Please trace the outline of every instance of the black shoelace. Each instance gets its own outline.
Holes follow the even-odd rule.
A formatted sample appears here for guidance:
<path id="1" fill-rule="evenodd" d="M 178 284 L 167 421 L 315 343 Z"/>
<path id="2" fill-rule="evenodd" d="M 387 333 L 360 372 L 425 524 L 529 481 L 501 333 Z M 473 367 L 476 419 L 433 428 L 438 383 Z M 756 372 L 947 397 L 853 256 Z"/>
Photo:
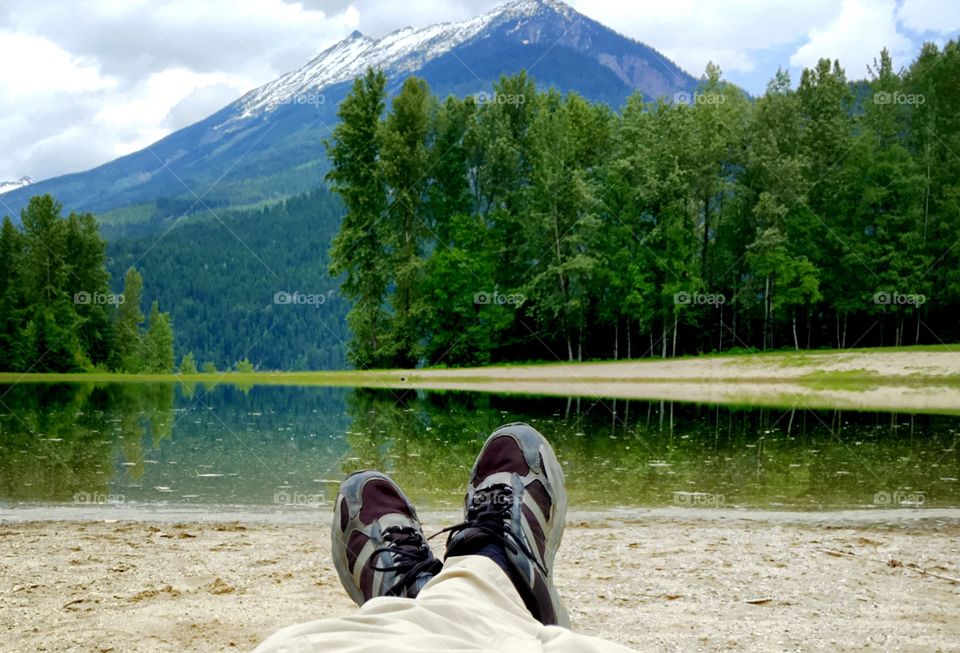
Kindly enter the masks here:
<path id="1" fill-rule="evenodd" d="M 531 560 L 544 575 L 548 575 L 546 568 L 540 563 L 521 537 L 513 529 L 510 523 L 514 495 L 511 486 L 504 484 L 494 484 L 487 488 L 475 491 L 464 522 L 444 529 L 430 537 L 449 532 L 448 543 L 456 534 L 469 529 L 477 532 L 470 539 L 488 540 L 499 544 L 512 553 L 521 553 Z"/>
<path id="2" fill-rule="evenodd" d="M 400 596 L 414 588 L 421 574 L 425 573 L 438 574 L 442 566 L 442 562 L 433 557 L 428 545 L 419 530 L 411 527 L 401 527 L 393 526 L 384 530 L 383 538 L 388 544 L 375 550 L 372 555 L 372 560 L 376 560 L 381 553 L 388 553 L 394 561 L 392 565 L 379 566 L 371 562 L 371 570 L 385 573 L 394 572 L 398 578 L 397 582 L 384 593 L 388 596 Z"/>

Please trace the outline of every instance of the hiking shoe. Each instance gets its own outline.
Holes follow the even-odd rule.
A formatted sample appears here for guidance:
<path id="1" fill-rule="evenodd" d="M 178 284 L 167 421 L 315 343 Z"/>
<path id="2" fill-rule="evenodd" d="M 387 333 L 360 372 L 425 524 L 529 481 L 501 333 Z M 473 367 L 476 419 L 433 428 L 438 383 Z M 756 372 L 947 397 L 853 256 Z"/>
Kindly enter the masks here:
<path id="1" fill-rule="evenodd" d="M 551 446 L 541 434 L 527 424 L 513 423 L 498 428 L 486 441 L 475 463 L 465 497 L 465 522 L 445 530 L 449 532 L 446 557 L 475 554 L 487 545 L 502 545 L 511 577 L 525 604 L 535 618 L 545 625 L 569 626 L 569 618 L 552 580 L 554 558 L 562 538 L 567 502 L 562 469 Z"/>
<path id="2" fill-rule="evenodd" d="M 385 474 L 374 471 L 363 471 L 352 474 L 342 483 L 335 506 L 332 528 L 332 549 L 334 564 L 344 589 L 359 606 L 378 596 L 393 596 L 414 598 L 428 581 L 442 569 L 442 562 L 435 558 L 425 539 L 416 511 L 397 485 Z"/>

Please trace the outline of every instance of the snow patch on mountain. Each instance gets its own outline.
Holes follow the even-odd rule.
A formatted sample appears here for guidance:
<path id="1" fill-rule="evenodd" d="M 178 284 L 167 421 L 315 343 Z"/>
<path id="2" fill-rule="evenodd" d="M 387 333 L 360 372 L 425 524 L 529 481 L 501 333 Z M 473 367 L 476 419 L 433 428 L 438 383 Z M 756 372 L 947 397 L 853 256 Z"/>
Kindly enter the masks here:
<path id="1" fill-rule="evenodd" d="M 34 183 L 34 180 L 28 176 L 24 176 L 15 181 L 0 181 L 0 195 L 29 185 Z"/>
<path id="2" fill-rule="evenodd" d="M 246 94 L 238 100 L 238 112 L 216 128 L 225 128 L 236 122 L 257 116 L 285 104 L 323 104 L 324 98 L 317 91 L 329 85 L 351 80 L 363 74 L 368 67 L 380 68 L 391 77 L 419 69 L 427 62 L 470 40 L 487 28 L 513 19 L 538 15 L 546 10 L 551 10 L 570 20 L 577 14 L 573 9 L 559 0 L 513 0 L 487 13 L 461 22 L 442 23 L 421 28 L 403 27 L 377 40 L 355 31 L 347 38 L 324 51 L 304 66 Z"/>

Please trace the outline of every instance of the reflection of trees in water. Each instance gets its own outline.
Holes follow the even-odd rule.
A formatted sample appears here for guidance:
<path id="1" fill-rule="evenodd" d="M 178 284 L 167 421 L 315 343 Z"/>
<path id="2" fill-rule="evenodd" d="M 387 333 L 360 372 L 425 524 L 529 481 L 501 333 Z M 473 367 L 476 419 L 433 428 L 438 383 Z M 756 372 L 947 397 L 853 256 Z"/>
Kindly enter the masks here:
<path id="1" fill-rule="evenodd" d="M 142 479 L 145 471 L 146 453 L 143 448 L 145 436 L 150 434 L 151 448 L 157 449 L 163 440 L 170 437 L 173 420 L 174 388 L 173 384 L 113 384 L 107 387 L 110 393 L 107 404 L 120 421 L 117 430 L 122 449 L 126 474 L 131 480 L 138 482 Z"/>
<path id="2" fill-rule="evenodd" d="M 864 505 L 879 490 L 907 487 L 927 489 L 929 504 L 956 505 L 960 500 L 957 478 L 960 462 L 952 443 L 960 429 L 957 417 L 921 415 L 909 416 L 832 411 L 751 409 L 657 402 L 511 397 L 464 393 L 405 393 L 357 389 L 348 398 L 348 412 L 353 422 L 347 439 L 353 454 L 344 461 L 343 473 L 374 467 L 389 472 L 413 499 L 456 501 L 463 491 L 471 465 L 484 439 L 500 424 L 512 421 L 529 421 L 550 439 L 564 467 L 572 501 L 578 504 L 670 504 L 675 492 L 702 492 L 723 495 L 727 504 L 766 505 Z"/>
<path id="3" fill-rule="evenodd" d="M 344 475 L 360 469 L 379 469 L 387 472 L 401 485 L 414 501 L 427 498 L 450 502 L 452 506 L 460 501 L 469 469 L 480 446 L 490 431 L 498 425 L 496 414 L 489 410 L 487 396 L 432 393 L 425 398 L 414 391 L 394 392 L 389 390 L 357 389 L 347 399 L 347 409 L 352 421 L 347 437 L 352 453 L 343 461 L 342 470 Z"/>
<path id="4" fill-rule="evenodd" d="M 960 434 L 958 417 L 821 411 L 753 409 L 635 401 L 513 397 L 458 392 L 436 393 L 256 386 L 248 392 L 229 386 L 217 386 L 210 394 L 200 385 L 180 402 L 182 412 L 174 415 L 175 384 L 123 384 L 23 385 L 1 388 L 0 423 L 0 496 L 5 499 L 70 501 L 75 492 L 106 493 L 110 487 L 143 484 L 156 472 L 160 484 L 176 487 L 176 492 L 233 501 L 269 502 L 276 488 L 287 485 L 305 493 L 325 487 L 318 481 L 365 468 L 380 468 L 394 476 L 416 502 L 458 506 L 476 453 L 490 432 L 507 421 L 529 421 L 552 441 L 564 465 L 573 504 L 670 505 L 675 491 L 722 493 L 728 504 L 838 507 L 870 503 L 875 493 L 912 489 L 926 492 L 927 505 L 960 505 L 960 456 L 955 443 Z M 237 481 L 195 479 L 196 471 L 234 472 Z M 145 467 L 145 459 L 179 461 L 180 465 Z"/>
<path id="5" fill-rule="evenodd" d="M 85 384 L 24 384 L 2 387 L 3 402 L 10 410 L 0 415 L 0 494 L 15 500 L 39 500 L 72 501 L 76 493 L 106 494 L 114 473 L 114 444 L 119 444 L 124 462 L 132 463 L 127 472 L 135 480 L 143 474 L 143 438 L 149 432 L 154 448 L 171 436 L 174 394 L 173 386 L 166 384 Z"/>

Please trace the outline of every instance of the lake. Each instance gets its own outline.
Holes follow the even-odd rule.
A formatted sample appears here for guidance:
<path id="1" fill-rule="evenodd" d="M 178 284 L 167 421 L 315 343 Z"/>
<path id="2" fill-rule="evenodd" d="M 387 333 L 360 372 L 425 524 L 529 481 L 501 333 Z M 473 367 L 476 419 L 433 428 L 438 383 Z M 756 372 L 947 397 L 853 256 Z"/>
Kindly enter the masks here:
<path id="1" fill-rule="evenodd" d="M 960 416 L 737 407 L 662 402 L 522 397 L 460 392 L 419 392 L 341 388 L 130 383 L 30 384 L 0 385 L 0 504 L 7 508 L 42 505 L 129 506 L 237 506 L 278 511 L 330 510 L 340 479 L 353 470 L 376 467 L 390 473 L 420 507 L 442 510 L 458 508 L 472 463 L 487 435 L 503 422 L 528 421 L 551 440 L 564 466 L 572 509 L 624 507 L 733 508 L 812 511 L 860 508 L 960 508 L 960 455 L 957 450 Z"/>

